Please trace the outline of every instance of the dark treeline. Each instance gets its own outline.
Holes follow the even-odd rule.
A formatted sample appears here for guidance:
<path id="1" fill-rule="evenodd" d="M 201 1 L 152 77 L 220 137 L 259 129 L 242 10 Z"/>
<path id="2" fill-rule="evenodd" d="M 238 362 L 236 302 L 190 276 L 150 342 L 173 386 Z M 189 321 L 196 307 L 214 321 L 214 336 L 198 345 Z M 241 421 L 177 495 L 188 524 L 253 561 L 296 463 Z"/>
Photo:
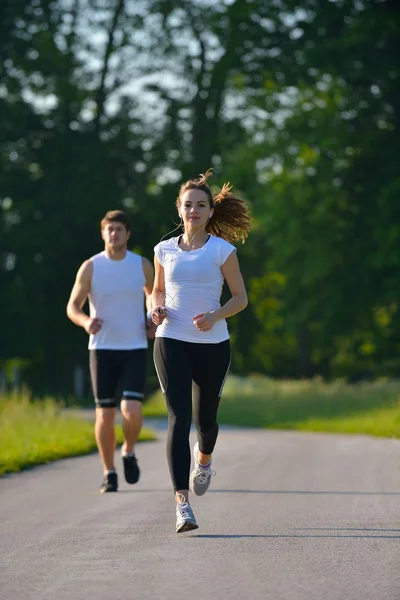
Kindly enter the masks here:
<path id="1" fill-rule="evenodd" d="M 107 210 L 122 207 L 133 216 L 132 248 L 152 259 L 154 244 L 176 225 L 174 203 L 180 181 L 213 167 L 216 187 L 228 179 L 250 203 L 254 222 L 253 233 L 238 251 L 250 298 L 249 308 L 229 323 L 235 350 L 234 373 L 261 373 L 277 377 L 399 375 L 400 324 L 400 133 L 400 13 L 394 0 L 234 0 L 226 3 L 213 0 L 2 0 L 0 14 L 0 368 L 20 363 L 26 383 L 38 392 L 71 392 L 73 366 L 87 363 L 86 334 L 67 321 L 64 308 L 80 262 L 103 248 L 98 223 Z"/>

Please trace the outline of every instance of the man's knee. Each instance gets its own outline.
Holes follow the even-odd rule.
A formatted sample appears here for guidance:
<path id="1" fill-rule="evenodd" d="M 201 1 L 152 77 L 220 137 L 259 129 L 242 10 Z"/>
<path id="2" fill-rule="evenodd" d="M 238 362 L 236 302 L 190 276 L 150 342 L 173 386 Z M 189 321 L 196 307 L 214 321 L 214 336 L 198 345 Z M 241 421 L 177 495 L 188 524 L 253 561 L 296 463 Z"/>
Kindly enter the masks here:
<path id="1" fill-rule="evenodd" d="M 114 424 L 116 409 L 114 408 L 104 408 L 96 407 L 96 422 L 102 424 L 106 426 L 109 426 Z"/>
<path id="2" fill-rule="evenodd" d="M 122 415 L 126 420 L 130 421 L 134 421 L 141 417 L 142 413 L 142 402 L 133 400 L 127 400 L 123 399 L 121 402 L 121 411 Z"/>

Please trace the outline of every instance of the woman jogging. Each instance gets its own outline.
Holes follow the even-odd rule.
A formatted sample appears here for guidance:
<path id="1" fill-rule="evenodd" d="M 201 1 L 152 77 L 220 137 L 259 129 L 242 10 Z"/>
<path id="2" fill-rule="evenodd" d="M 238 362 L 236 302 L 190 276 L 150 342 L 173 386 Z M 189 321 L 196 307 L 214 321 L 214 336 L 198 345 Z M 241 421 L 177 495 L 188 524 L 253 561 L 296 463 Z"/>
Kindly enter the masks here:
<path id="1" fill-rule="evenodd" d="M 176 499 L 176 533 L 188 531 L 198 527 L 189 502 L 189 487 L 197 495 L 203 495 L 208 489 L 212 475 L 211 460 L 218 433 L 217 413 L 222 390 L 231 362 L 229 335 L 225 319 L 242 311 L 247 305 L 247 296 L 236 253 L 236 249 L 231 243 L 245 240 L 249 232 L 251 220 L 245 202 L 232 193 L 230 184 L 225 184 L 219 192 L 213 194 L 207 184 L 211 170 L 198 178 L 187 181 L 181 185 L 176 205 L 183 229 L 183 234 L 161 242 L 155 247 L 155 280 L 152 295 L 152 320 L 158 326 L 154 348 L 154 361 L 161 388 L 166 399 L 168 414 L 167 458 Z M 192 416 L 192 392 L 194 421 L 197 432 L 197 441 L 194 447 L 194 468 L 189 477 L 191 460 L 189 439 Z M 220 300 L 224 279 L 228 286 L 232 296 L 221 308 Z"/>

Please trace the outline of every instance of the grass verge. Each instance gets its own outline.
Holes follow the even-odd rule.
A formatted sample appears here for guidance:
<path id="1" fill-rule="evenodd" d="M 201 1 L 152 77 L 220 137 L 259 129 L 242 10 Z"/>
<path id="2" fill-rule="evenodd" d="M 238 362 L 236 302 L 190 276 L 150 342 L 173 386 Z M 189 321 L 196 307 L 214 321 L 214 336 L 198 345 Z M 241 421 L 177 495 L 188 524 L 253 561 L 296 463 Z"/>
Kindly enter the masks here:
<path id="1" fill-rule="evenodd" d="M 35 465 L 47 463 L 58 459 L 90 453 L 96 450 L 96 445 L 94 435 L 93 424 L 78 418 L 71 417 L 62 412 L 60 405 L 52 399 L 48 399 L 32 401 L 29 394 L 24 392 L 5 396 L 0 394 L 0 475 L 18 471 Z M 152 431 L 144 429 L 140 435 L 140 440 L 150 440 L 155 439 L 155 435 Z M 122 427 L 117 426 L 116 430 L 118 443 L 123 442 Z"/>
<path id="2" fill-rule="evenodd" d="M 258 376 L 242 378 L 231 375 L 227 380 L 221 400 L 218 420 L 221 424 L 293 430 L 361 434 L 400 438 L 400 381 L 387 381 L 383 380 L 352 385 L 340 380 L 330 383 L 325 383 L 319 380 L 295 381 L 277 381 Z M 145 415 L 151 417 L 166 416 L 165 403 L 161 393 L 157 391 L 145 405 Z"/>

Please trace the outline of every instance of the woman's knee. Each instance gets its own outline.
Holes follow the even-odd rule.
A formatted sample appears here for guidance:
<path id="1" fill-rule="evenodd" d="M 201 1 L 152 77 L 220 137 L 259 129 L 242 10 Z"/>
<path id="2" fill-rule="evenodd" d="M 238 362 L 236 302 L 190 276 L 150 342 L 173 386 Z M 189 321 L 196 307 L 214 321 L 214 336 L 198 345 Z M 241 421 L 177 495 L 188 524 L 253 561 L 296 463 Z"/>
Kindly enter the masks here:
<path id="1" fill-rule="evenodd" d="M 196 431 L 202 435 L 206 436 L 218 432 L 218 424 L 216 420 L 207 420 L 203 421 L 200 419 L 199 421 L 195 422 Z"/>
<path id="2" fill-rule="evenodd" d="M 189 436 L 190 432 L 191 424 L 191 417 L 184 415 L 180 415 L 170 414 L 168 420 L 168 427 L 169 431 L 175 435 L 182 436 Z"/>

